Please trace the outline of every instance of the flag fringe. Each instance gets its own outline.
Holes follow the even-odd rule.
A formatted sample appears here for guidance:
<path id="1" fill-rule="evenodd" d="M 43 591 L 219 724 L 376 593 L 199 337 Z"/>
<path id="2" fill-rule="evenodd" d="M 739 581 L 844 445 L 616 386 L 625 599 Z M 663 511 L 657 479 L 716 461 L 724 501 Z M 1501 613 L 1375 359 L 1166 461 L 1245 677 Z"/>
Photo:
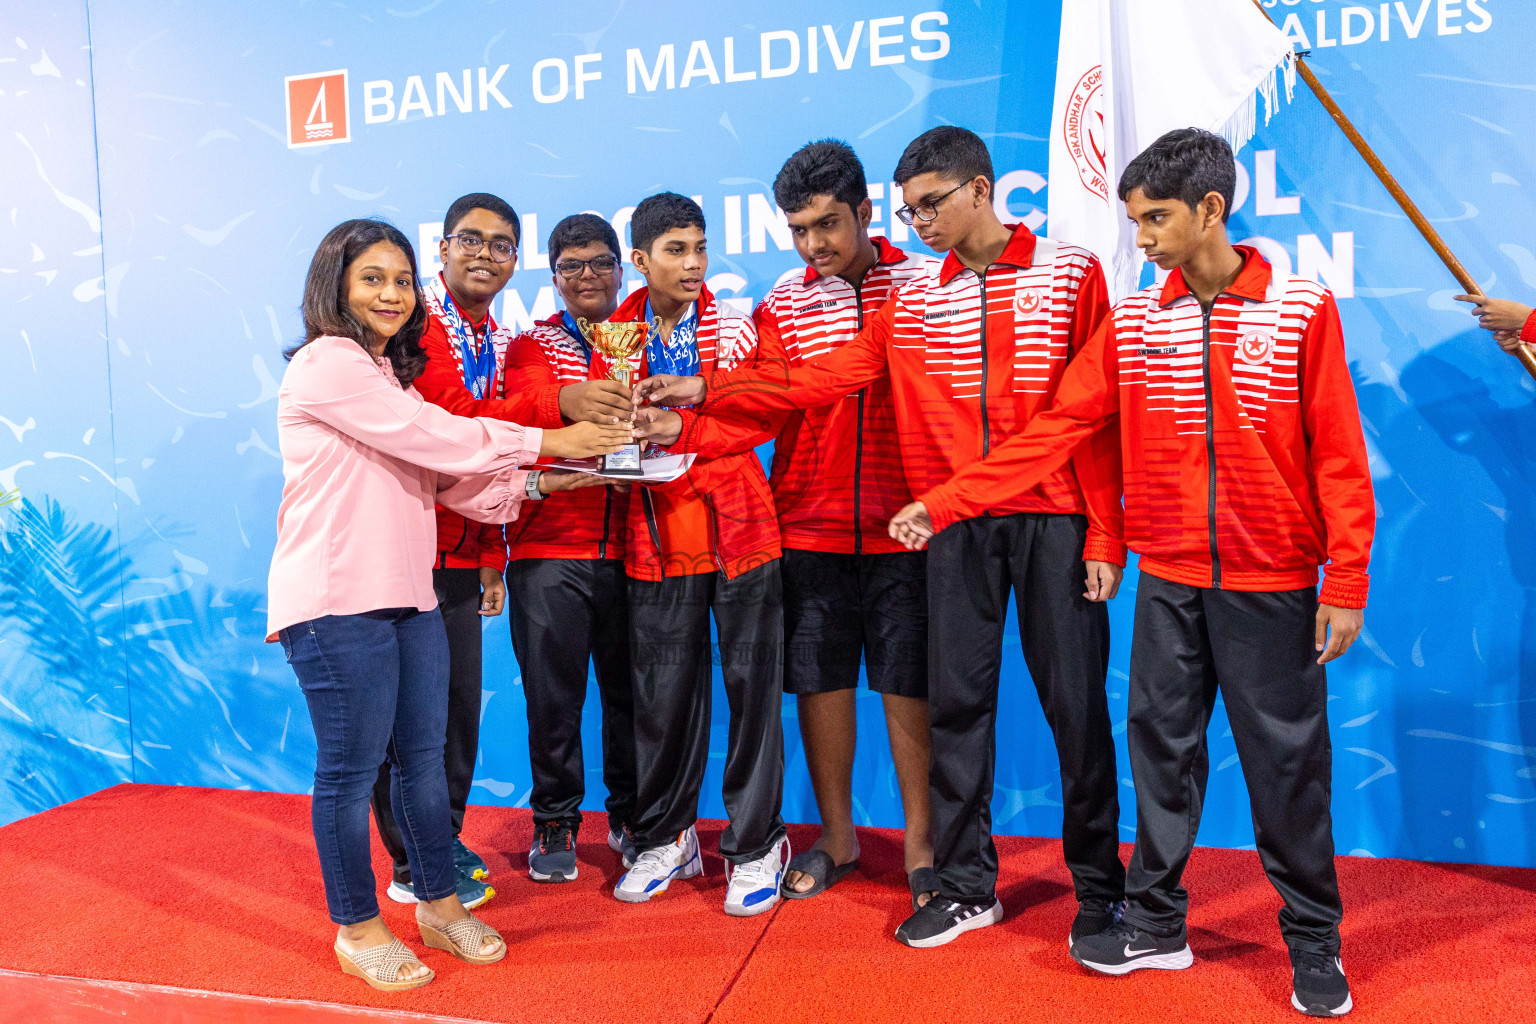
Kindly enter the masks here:
<path id="1" fill-rule="evenodd" d="M 1293 100 L 1296 81 L 1296 57 L 1293 51 L 1288 51 L 1226 122 L 1216 131 L 1229 142 L 1236 153 L 1257 133 L 1257 103 L 1261 96 L 1264 102 L 1264 122 L 1266 126 L 1279 109 L 1280 84 L 1283 80 L 1286 104 Z"/>

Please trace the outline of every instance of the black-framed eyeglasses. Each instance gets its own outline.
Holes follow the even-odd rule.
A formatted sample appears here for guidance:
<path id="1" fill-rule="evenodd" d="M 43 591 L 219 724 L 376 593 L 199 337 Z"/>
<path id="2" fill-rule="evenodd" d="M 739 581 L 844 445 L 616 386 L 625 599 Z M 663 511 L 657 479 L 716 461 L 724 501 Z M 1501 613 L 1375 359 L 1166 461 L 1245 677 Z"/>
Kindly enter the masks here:
<path id="1" fill-rule="evenodd" d="M 601 255 L 585 260 L 562 260 L 555 264 L 555 270 L 566 279 L 580 278 L 586 269 L 590 268 L 595 276 L 604 277 L 612 274 L 619 265 L 619 259 L 610 255 Z"/>
<path id="2" fill-rule="evenodd" d="M 914 219 L 919 219 L 926 223 L 935 220 L 938 214 L 937 206 L 953 194 L 966 186 L 970 182 L 963 182 L 944 194 L 930 201 L 918 204 L 915 208 L 910 206 L 904 205 L 895 211 L 895 216 L 907 225 L 913 225 Z"/>
<path id="3" fill-rule="evenodd" d="M 455 241 L 460 252 L 467 257 L 478 256 L 488 243 L 478 234 L 461 232 L 444 236 L 445 240 L 450 238 Z M 497 263 L 509 262 L 516 254 L 516 244 L 508 240 L 499 238 L 489 241 L 490 258 Z"/>

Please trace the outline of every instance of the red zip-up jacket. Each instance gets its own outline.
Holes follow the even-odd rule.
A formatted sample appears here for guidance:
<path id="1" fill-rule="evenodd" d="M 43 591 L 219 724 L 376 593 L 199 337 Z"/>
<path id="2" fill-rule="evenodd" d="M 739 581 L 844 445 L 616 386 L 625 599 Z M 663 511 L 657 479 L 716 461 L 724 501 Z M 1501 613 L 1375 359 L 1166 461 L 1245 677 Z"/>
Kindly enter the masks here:
<path id="1" fill-rule="evenodd" d="M 725 452 L 700 454 L 683 477 L 666 484 L 637 486 L 630 500 L 625 555 L 626 573 L 632 578 L 655 581 L 667 577 L 720 571 L 731 579 L 780 556 L 781 548 L 773 498 L 754 448 L 773 434 L 744 429 L 733 432 L 737 443 L 725 445 Z M 758 338 L 752 320 L 722 305 L 705 287 L 699 295 L 696 339 L 702 375 L 755 363 L 759 356 Z M 616 322 L 640 320 L 644 315 L 649 290 L 643 287 L 628 297 L 610 319 Z M 700 417 L 695 409 L 682 409 L 684 443 L 691 435 Z M 638 379 L 647 375 L 642 349 Z M 695 451 L 682 442 L 671 451 Z M 603 363 L 600 354 L 594 358 L 594 367 Z"/>
<path id="2" fill-rule="evenodd" d="M 487 385 L 487 398 L 476 400 L 466 386 L 458 340 L 451 336 L 441 301 L 447 286 L 439 274 L 423 287 L 428 316 L 421 344 L 427 356 L 426 366 L 414 385 L 423 398 L 454 414 L 468 417 L 485 416 L 533 426 L 518 407 L 501 399 L 504 392 L 503 360 L 514 332 L 499 325 L 489 316 L 473 326 L 481 339 L 489 339 L 496 353 L 493 379 Z M 436 507 L 438 546 L 435 568 L 470 568 L 489 567 L 503 572 L 507 561 L 502 525 L 474 522 L 440 505 Z"/>
<path id="3" fill-rule="evenodd" d="M 523 503 L 518 520 L 506 525 L 510 560 L 530 558 L 623 559 L 629 495 L 605 486 L 553 493 L 541 501 Z M 505 382 L 510 401 L 526 418 L 518 421 L 550 429 L 568 425 L 559 412 L 559 389 L 593 379 L 588 353 L 582 342 L 566 331 L 562 316 L 557 313 L 515 338 L 506 355 Z"/>
<path id="4" fill-rule="evenodd" d="M 1165 281 L 1119 302 L 1109 319 L 1067 371 L 1053 407 L 1035 418 L 1025 431 L 946 483 L 920 494 L 936 530 L 1051 473 L 1082 440 L 1118 416 L 1124 463 L 1125 523 L 1129 545 L 1141 555 L 1141 570 L 1184 585 L 1251 591 L 1281 591 L 1317 585 L 1319 564 L 1327 562 L 1320 601 L 1342 607 L 1365 607 L 1375 508 L 1365 445 L 1335 301 L 1328 289 L 1305 279 L 1277 274 L 1256 250 L 1239 245 L 1245 266 L 1207 315 L 1176 269 Z"/>
<path id="5" fill-rule="evenodd" d="M 806 366 L 791 369 L 777 378 L 753 370 L 711 376 L 704 418 L 742 425 L 763 408 L 815 408 L 889 376 L 894 400 L 896 431 L 910 492 L 924 494 L 982 458 L 1048 406 L 1068 364 L 1108 313 L 1107 294 L 1098 261 L 1089 251 L 1035 236 L 1023 225 L 1015 225 L 1011 241 L 983 277 L 966 268 L 952 252 L 897 289 L 851 342 Z M 1107 432 L 1023 493 L 985 502 L 970 515 L 1030 512 L 1088 515 L 1089 527 L 1083 558 L 1124 564 L 1118 444 Z"/>
<path id="6" fill-rule="evenodd" d="M 827 406 L 791 413 L 776 436 L 770 479 L 784 547 L 841 554 L 902 552 L 906 548 L 888 536 L 887 522 L 911 500 L 897 436 L 896 411 L 889 377 L 883 376 L 866 387 Z M 781 346 L 790 367 L 800 367 L 849 343 L 898 287 L 938 265 L 938 259 L 904 252 L 881 237 L 874 238 L 878 258 L 856 287 L 838 276 L 822 276 L 813 267 L 783 280 L 770 291 L 753 313 L 763 351 Z"/>

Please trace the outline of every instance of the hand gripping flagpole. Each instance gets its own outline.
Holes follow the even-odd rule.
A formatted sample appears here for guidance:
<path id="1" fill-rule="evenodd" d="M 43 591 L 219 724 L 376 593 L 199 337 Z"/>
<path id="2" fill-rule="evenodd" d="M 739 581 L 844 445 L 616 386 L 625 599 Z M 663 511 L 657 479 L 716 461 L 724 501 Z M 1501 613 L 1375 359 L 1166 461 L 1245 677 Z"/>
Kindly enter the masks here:
<path id="1" fill-rule="evenodd" d="M 1482 297 L 1485 293 L 1405 191 L 1299 54 L 1296 61 L 1300 75 L 1387 190 L 1444 264 L 1469 295 Z M 1536 379 L 1536 356 L 1527 345 L 1518 345 L 1514 353 L 1529 374 Z M 1273 25 L 1273 20 L 1258 0 L 1253 0 L 1255 6 Z"/>

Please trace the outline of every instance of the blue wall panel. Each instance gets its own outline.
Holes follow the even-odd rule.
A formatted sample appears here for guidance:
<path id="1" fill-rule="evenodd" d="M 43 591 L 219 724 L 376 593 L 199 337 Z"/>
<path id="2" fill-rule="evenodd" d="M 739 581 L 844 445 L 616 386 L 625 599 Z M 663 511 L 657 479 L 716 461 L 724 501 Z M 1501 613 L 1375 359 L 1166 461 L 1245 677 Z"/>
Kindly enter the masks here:
<path id="1" fill-rule="evenodd" d="M 306 791 L 314 744 L 301 696 L 276 647 L 262 643 L 265 577 L 281 480 L 273 415 L 283 347 L 300 335 L 297 301 L 309 256 L 324 231 L 346 216 L 385 215 L 431 247 L 446 204 L 466 191 L 497 191 L 524 213 L 528 238 L 499 315 L 520 322 L 553 308 L 544 240 L 560 216 L 592 209 L 623 224 L 627 206 L 661 187 L 699 196 L 709 220 L 712 284 L 745 304 L 800 263 L 773 218 L 770 183 L 785 155 L 810 138 L 835 135 L 855 144 L 877 184 L 877 227 L 891 231 L 888 177 L 906 141 L 937 123 L 965 124 L 988 139 L 1011 215 L 1042 224 L 1059 5 L 1048 0 L 812 4 L 796 0 L 772 6 L 719 3 L 556 5 L 494 4 L 64 4 L 26 14 L 0 44 L 7 230 L 1 249 L 0 477 L 7 576 L 23 599 L 0 596 L 0 743 L 0 820 L 9 820 L 119 779 Z M 1331 673 L 1337 845 L 1342 852 L 1535 865 L 1536 677 L 1531 560 L 1533 387 L 1450 300 L 1453 283 L 1305 89 L 1245 150 L 1234 233 L 1338 292 L 1373 460 L 1381 516 L 1366 637 Z M 1536 289 L 1532 81 L 1521 58 L 1536 37 L 1536 10 L 1512 0 L 1420 0 L 1388 9 L 1314 0 L 1265 0 L 1488 290 L 1531 298 Z M 1061 804 L 1053 750 L 1011 627 L 1002 683 L 994 822 L 1000 832 L 1056 834 Z M 486 693 L 476 801 L 523 804 L 530 787 L 521 681 L 501 618 L 485 623 Z M 350 141 L 290 149 L 283 79 L 345 68 Z M 1241 772 L 1221 714 L 1211 728 L 1211 788 L 1202 842 L 1239 846 L 1253 842 Z M 855 808 L 861 822 L 901 822 L 879 700 L 862 694 Z M 1119 725 L 1124 836 L 1135 822 L 1123 733 L 1134 572 L 1112 608 L 1111 712 Z M 791 699 L 786 701 L 786 817 L 815 820 Z M 588 721 L 589 808 L 602 805 L 594 721 Z M 703 813 L 720 816 L 718 756 L 706 781 Z M 724 757 L 724 699 L 717 692 L 714 752 Z"/>

